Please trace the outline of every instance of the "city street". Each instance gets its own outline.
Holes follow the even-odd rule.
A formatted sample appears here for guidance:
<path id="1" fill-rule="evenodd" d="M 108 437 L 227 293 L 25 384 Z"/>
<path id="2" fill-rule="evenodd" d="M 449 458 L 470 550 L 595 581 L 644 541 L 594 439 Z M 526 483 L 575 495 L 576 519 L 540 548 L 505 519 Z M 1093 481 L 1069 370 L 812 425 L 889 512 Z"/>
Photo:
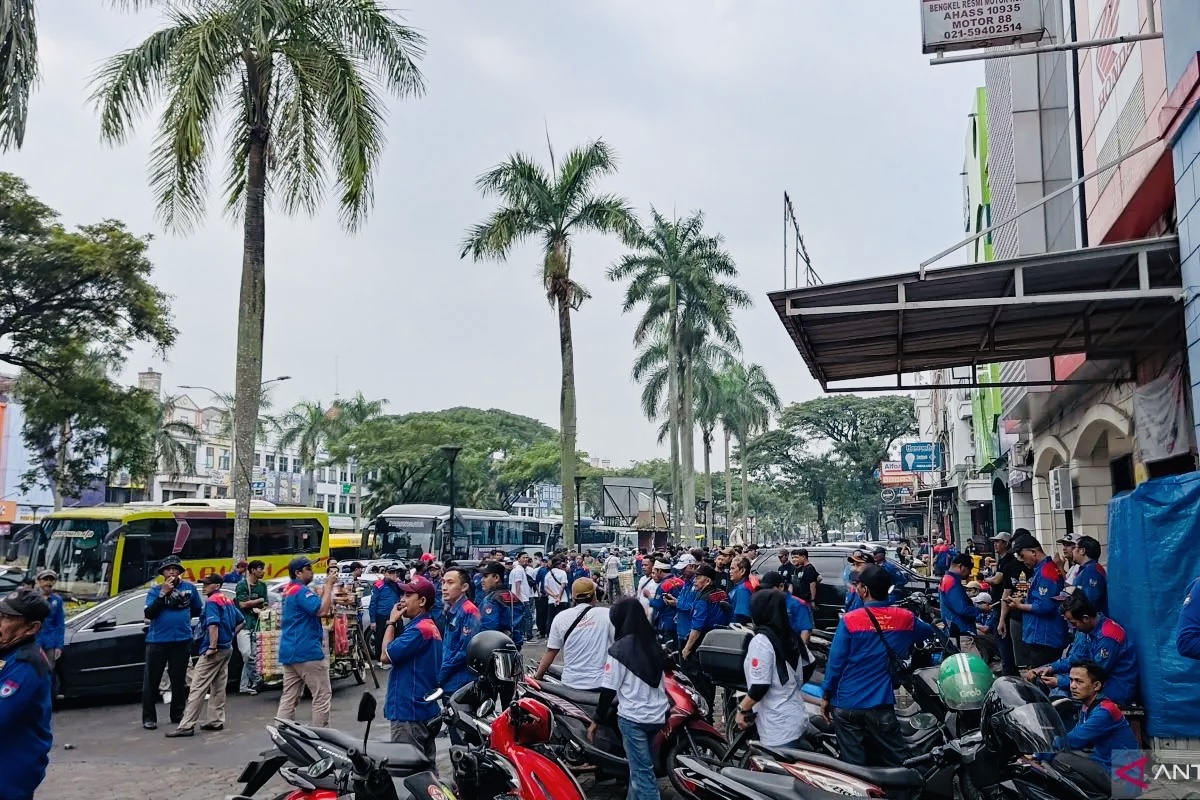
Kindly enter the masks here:
<path id="1" fill-rule="evenodd" d="M 227 707 L 226 730 L 215 733 L 200 732 L 192 739 L 166 739 L 166 708 L 159 706 L 160 729 L 152 732 L 141 729 L 139 702 L 133 697 L 115 698 L 102 703 L 74 704 L 56 712 L 54 719 L 54 745 L 48 775 L 36 797 L 51 800 L 126 800 L 134 796 L 146 800 L 216 800 L 236 793 L 241 786 L 235 782 L 244 764 L 270 744 L 264 728 L 273 719 L 279 694 L 270 690 L 255 697 L 231 696 Z M 372 685 L 368 677 L 367 687 L 359 688 L 350 680 L 335 682 L 332 727 L 361 734 L 362 727 L 354 718 L 360 692 Z M 580 780 L 589 799 L 624 798 L 626 787 L 607 784 L 593 787 L 590 777 Z M 438 740 L 439 773 L 450 776 L 449 741 L 444 735 Z M 371 740 L 387 741 L 387 722 L 380 718 L 372 729 Z M 532 643 L 523 648 L 526 658 L 541 658 L 545 643 Z M 270 799 L 287 787 L 279 779 L 258 794 Z M 678 798 L 665 779 L 661 783 L 664 800 Z M 302 722 L 307 720 L 308 706 L 302 703 L 297 718 Z M 376 691 L 382 715 L 384 689 Z M 380 673 L 381 684 L 387 673 Z"/>

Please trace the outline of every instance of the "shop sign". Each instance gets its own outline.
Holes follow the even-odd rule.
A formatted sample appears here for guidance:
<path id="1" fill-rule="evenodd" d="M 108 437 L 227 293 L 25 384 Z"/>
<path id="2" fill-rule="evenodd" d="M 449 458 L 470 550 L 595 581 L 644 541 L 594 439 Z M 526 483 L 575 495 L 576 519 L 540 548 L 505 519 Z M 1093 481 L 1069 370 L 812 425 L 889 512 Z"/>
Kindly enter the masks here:
<path id="1" fill-rule="evenodd" d="M 1136 43 L 1123 43 L 1096 48 L 1090 60 L 1093 64 L 1092 87 L 1093 108 L 1095 113 L 1095 137 L 1097 153 L 1103 152 L 1116 131 L 1118 121 L 1133 96 L 1143 72 L 1140 46 Z M 1090 0 L 1088 10 L 1093 39 L 1108 39 L 1139 33 L 1139 0 Z M 1143 124 L 1146 118 L 1144 110 L 1137 122 Z"/>
<path id="2" fill-rule="evenodd" d="M 1041 0 L 921 0 L 923 54 L 975 49 L 1001 45 L 1041 41 L 1045 31 Z"/>

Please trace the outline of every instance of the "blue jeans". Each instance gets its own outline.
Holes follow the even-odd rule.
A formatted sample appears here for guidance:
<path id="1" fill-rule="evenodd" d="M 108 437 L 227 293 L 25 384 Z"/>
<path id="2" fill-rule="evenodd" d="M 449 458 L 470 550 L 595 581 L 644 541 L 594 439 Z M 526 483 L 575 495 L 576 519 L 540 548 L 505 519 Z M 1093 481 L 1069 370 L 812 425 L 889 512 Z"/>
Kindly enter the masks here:
<path id="1" fill-rule="evenodd" d="M 533 638 L 535 613 L 535 603 L 532 599 L 523 603 L 524 607 L 524 611 L 522 623 L 522 630 L 524 638 L 527 641 Z"/>
<path id="2" fill-rule="evenodd" d="M 653 741 L 663 724 L 644 724 L 617 717 L 630 770 L 630 779 L 628 787 L 627 800 L 660 800 L 654 767 Z"/>

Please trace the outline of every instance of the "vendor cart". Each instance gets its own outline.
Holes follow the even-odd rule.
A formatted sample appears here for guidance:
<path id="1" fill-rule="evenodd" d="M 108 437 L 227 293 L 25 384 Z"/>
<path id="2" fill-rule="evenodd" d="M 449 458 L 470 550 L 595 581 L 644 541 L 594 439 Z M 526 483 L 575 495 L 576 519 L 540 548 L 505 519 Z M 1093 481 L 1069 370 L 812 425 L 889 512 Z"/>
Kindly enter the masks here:
<path id="1" fill-rule="evenodd" d="M 372 664 L 370 651 L 356 611 L 353 606 L 337 606 L 327 625 L 329 634 L 328 650 L 330 657 L 330 676 L 332 680 L 353 676 L 358 685 L 364 684 L 368 671 L 377 689 L 380 685 Z"/>

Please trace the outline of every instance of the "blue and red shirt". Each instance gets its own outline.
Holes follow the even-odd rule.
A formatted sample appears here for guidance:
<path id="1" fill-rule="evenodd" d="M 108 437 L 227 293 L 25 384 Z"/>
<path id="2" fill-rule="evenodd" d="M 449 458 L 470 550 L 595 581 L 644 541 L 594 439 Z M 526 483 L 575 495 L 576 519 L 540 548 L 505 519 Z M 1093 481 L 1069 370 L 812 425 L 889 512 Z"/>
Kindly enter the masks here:
<path id="1" fill-rule="evenodd" d="M 737 583 L 729 593 L 729 599 L 732 605 L 733 622 L 746 623 L 751 622 L 750 602 L 754 591 L 747 579 Z"/>
<path id="2" fill-rule="evenodd" d="M 700 632 L 701 636 L 716 627 L 728 625 L 732 617 L 732 611 L 729 607 L 729 596 L 725 591 L 715 588 L 703 593 L 697 593 L 692 607 L 691 622 L 691 632 Z"/>
<path id="3" fill-rule="evenodd" d="M 400 594 L 397 581 L 386 578 L 382 578 L 374 582 L 368 608 L 369 615 L 374 622 L 387 619 L 396 605 L 400 600 Z"/>
<path id="4" fill-rule="evenodd" d="M 50 609 L 50 615 L 44 620 L 37 636 L 37 641 L 44 651 L 57 650 L 63 649 L 65 641 L 65 611 L 62 596 L 52 591 L 46 598 Z"/>
<path id="5" fill-rule="evenodd" d="M 0 763 L 3 767 L 4 778 L 0 783 L 0 800 L 29 800 L 44 779 L 52 746 L 52 676 L 44 655 L 35 641 L 29 640 L 8 649 L 0 650 L 0 732 Z"/>
<path id="6" fill-rule="evenodd" d="M 325 632 L 318 615 L 322 599 L 307 585 L 300 581 L 293 580 L 284 587 L 278 655 L 278 661 L 282 665 L 321 661 L 325 659 L 323 644 L 325 640 Z"/>
<path id="7" fill-rule="evenodd" d="M 1026 600 L 1032 610 L 1023 613 L 1022 625 L 1023 641 L 1025 645 L 1037 645 L 1062 649 L 1066 645 L 1068 637 L 1067 625 L 1061 614 L 1061 604 L 1055 598 L 1063 592 L 1065 583 L 1063 574 L 1048 555 L 1041 563 L 1033 568 L 1033 574 L 1029 584 Z"/>
<path id="8" fill-rule="evenodd" d="M 906 609 L 890 606 L 883 602 L 871 601 L 864 606 L 846 613 L 840 620 L 830 647 L 823 688 L 823 696 L 829 699 L 834 707 L 846 709 L 869 709 L 895 705 L 895 693 L 887 653 L 887 647 L 899 658 L 905 659 L 914 643 L 935 637 L 934 628 Z M 868 613 L 873 615 L 883 635 L 876 630 Z"/>
<path id="9" fill-rule="evenodd" d="M 147 594 L 145 604 L 145 615 L 150 622 L 145 641 L 150 644 L 165 644 L 179 642 L 189 642 L 193 639 L 192 618 L 200 615 L 203 609 L 203 604 L 199 590 L 192 583 L 182 580 L 169 595 L 162 594 L 163 582 L 152 586 Z"/>
<path id="10" fill-rule="evenodd" d="M 481 628 L 481 617 L 478 607 L 464 595 L 447 614 L 438 682 L 446 693 L 452 693 L 473 680 L 473 676 L 467 666 L 467 647 L 471 639 Z"/>
<path id="11" fill-rule="evenodd" d="M 244 617 L 234 601 L 217 591 L 207 599 L 201 618 L 202 633 L 200 643 L 199 654 L 204 655 L 209 649 L 209 630 L 212 625 L 218 628 L 217 651 L 231 650 L 238 626 L 244 623 Z"/>
<path id="12" fill-rule="evenodd" d="M 525 607 L 512 592 L 505 589 L 496 589 L 485 595 L 479 607 L 482 630 L 494 630 L 502 632 L 511 637 L 519 650 L 523 645 L 523 636 L 522 629 Z"/>
<path id="13" fill-rule="evenodd" d="M 1200 659 L 1200 578 L 1195 578 L 1189 586 L 1182 604 L 1176 630 L 1177 650 L 1184 657 L 1195 659 Z"/>
<path id="14" fill-rule="evenodd" d="M 1080 750 L 1092 747 L 1092 758 L 1107 770 L 1111 770 L 1113 752 L 1123 750 L 1138 750 L 1138 744 L 1129 725 L 1117 703 L 1106 697 L 1081 709 L 1075 727 L 1064 736 L 1057 737 L 1055 748 Z"/>
<path id="15" fill-rule="evenodd" d="M 1097 618 L 1097 624 L 1091 633 L 1077 631 L 1073 641 L 1063 658 L 1049 665 L 1053 674 L 1058 675 L 1058 687 L 1065 690 L 1069 689 L 1069 670 L 1074 663 L 1093 662 L 1103 668 L 1107 677 L 1103 687 L 1105 697 L 1118 704 L 1128 704 L 1134 699 L 1138 688 L 1137 661 L 1136 652 L 1124 628 L 1113 620 L 1101 614 Z"/>
<path id="16" fill-rule="evenodd" d="M 1077 591 L 1082 591 L 1089 599 L 1094 607 L 1102 614 L 1108 615 L 1107 573 L 1105 569 L 1098 561 L 1092 560 L 1081 566 L 1073 581 Z"/>
<path id="17" fill-rule="evenodd" d="M 392 668 L 389 674 L 385 705 L 385 718 L 397 722 L 427 722 L 439 716 L 439 707 L 436 701 L 426 702 L 425 698 L 437 689 L 442 656 L 442 638 L 437 626 L 428 613 L 422 613 L 407 624 L 389 645 L 386 652 Z"/>
<path id="18" fill-rule="evenodd" d="M 692 617 L 697 594 L 692 580 L 686 580 L 676 595 L 675 616 L 676 633 L 682 645 L 689 635 L 692 629 Z"/>
<path id="19" fill-rule="evenodd" d="M 802 633 L 813 629 L 814 623 L 812 612 L 808 603 L 789 592 L 785 592 L 789 624 L 794 633 L 798 636 Z"/>
<path id="20" fill-rule="evenodd" d="M 961 634 L 974 634 L 978 611 L 969 598 L 963 585 L 961 576 L 951 571 L 946 573 L 942 578 L 939 587 L 940 613 L 947 626 Z"/>
<path id="21" fill-rule="evenodd" d="M 671 632 L 675 631 L 676 608 L 666 603 L 664 597 L 669 596 L 677 598 L 684 585 L 684 580 L 676 576 L 669 576 L 658 585 L 654 596 L 650 601 L 650 606 L 655 616 L 655 626 L 661 632 Z"/>

